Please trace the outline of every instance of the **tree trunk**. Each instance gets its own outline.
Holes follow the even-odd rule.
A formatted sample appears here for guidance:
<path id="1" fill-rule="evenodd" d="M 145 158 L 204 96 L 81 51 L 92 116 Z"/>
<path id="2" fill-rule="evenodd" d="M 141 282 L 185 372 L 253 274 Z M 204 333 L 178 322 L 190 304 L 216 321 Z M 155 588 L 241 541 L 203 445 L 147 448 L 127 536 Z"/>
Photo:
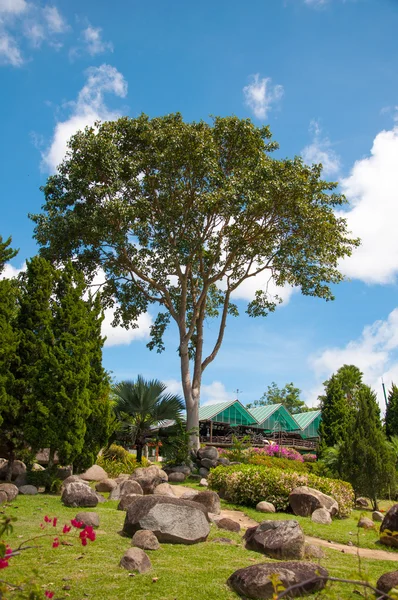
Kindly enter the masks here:
<path id="1" fill-rule="evenodd" d="M 194 429 L 190 436 L 190 444 L 191 448 L 196 450 L 200 448 L 199 427 L 199 397 L 196 402 L 191 396 L 189 404 L 186 402 L 187 408 L 187 431 Z"/>
<path id="2" fill-rule="evenodd" d="M 53 468 L 54 464 L 55 449 L 51 448 L 49 450 L 49 457 L 48 461 L 47 468 L 49 471 Z"/>
<path id="3" fill-rule="evenodd" d="M 141 462 L 142 460 L 142 456 L 143 444 L 141 443 L 136 443 L 136 456 L 137 462 Z"/>
<path id="4" fill-rule="evenodd" d="M 13 450 L 10 450 L 8 456 L 8 461 L 5 479 L 6 482 L 11 482 L 12 478 L 13 467 L 15 459 L 15 454 Z"/>
<path id="5" fill-rule="evenodd" d="M 196 450 L 200 448 L 199 431 L 199 413 L 200 391 L 200 381 L 198 377 L 195 382 L 195 386 L 193 386 L 191 381 L 189 359 L 187 346 L 185 347 L 180 346 L 181 372 L 182 383 L 187 413 L 187 421 L 186 426 L 188 431 L 194 430 L 190 436 L 190 444 L 191 448 Z"/>

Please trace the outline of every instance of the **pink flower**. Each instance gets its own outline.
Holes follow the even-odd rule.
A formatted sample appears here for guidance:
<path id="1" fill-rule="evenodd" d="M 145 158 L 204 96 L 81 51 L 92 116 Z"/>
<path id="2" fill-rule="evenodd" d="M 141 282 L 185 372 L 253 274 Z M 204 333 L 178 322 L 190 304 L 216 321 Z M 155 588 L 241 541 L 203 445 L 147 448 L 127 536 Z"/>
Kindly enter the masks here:
<path id="1" fill-rule="evenodd" d="M 95 541 L 96 537 L 96 535 L 94 531 L 92 526 L 86 526 L 84 531 L 86 532 L 86 537 L 91 541 Z"/>
<path id="2" fill-rule="evenodd" d="M 87 539 L 88 538 L 84 537 L 82 538 L 81 539 L 82 545 L 85 546 L 87 545 Z"/>
<path id="3" fill-rule="evenodd" d="M 84 526 L 83 522 L 79 521 L 75 519 L 72 519 L 71 521 L 71 525 L 76 528 L 80 529 Z"/>
<path id="4" fill-rule="evenodd" d="M 0 558 L 0 569 L 2 569 L 8 567 L 8 560 L 4 558 Z"/>
<path id="5" fill-rule="evenodd" d="M 54 539 L 52 546 L 53 548 L 57 548 L 59 545 L 59 538 L 57 537 L 55 538 Z"/>
<path id="6" fill-rule="evenodd" d="M 71 529 L 71 526 L 69 526 L 65 524 L 62 531 L 64 534 L 69 533 Z"/>
<path id="7" fill-rule="evenodd" d="M 58 521 L 57 517 L 54 517 L 53 522 L 53 526 L 56 527 L 57 523 L 57 519 Z"/>
<path id="8" fill-rule="evenodd" d="M 45 593 L 45 597 L 47 598 L 51 598 L 49 599 L 53 598 L 54 594 L 54 592 L 46 590 Z"/>
<path id="9" fill-rule="evenodd" d="M 5 556 L 7 557 L 12 554 L 13 550 L 12 549 L 8 544 L 6 547 L 6 549 Z"/>
<path id="10" fill-rule="evenodd" d="M 44 521 L 47 523 L 51 523 L 52 522 L 52 518 L 51 520 L 46 514 L 44 517 Z"/>

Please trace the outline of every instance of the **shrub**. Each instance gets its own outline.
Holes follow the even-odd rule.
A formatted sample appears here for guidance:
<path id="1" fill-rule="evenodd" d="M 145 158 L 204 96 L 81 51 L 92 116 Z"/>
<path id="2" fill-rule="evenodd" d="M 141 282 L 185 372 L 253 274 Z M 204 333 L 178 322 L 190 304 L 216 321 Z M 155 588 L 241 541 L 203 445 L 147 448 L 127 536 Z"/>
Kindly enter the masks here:
<path id="1" fill-rule="evenodd" d="M 58 469 L 55 465 L 53 468 L 49 469 L 41 470 L 37 471 L 33 470 L 27 472 L 27 480 L 28 484 L 33 485 L 38 488 L 44 487 L 47 493 L 54 493 L 56 494 L 60 492 L 62 485 L 62 480 L 59 476 Z"/>
<path id="2" fill-rule="evenodd" d="M 308 473 L 308 467 L 306 463 L 279 457 L 269 456 L 263 453 L 254 453 L 248 457 L 248 464 L 259 465 L 270 468 L 278 468 L 284 470 L 289 470 L 301 473 Z"/>
<path id="3" fill-rule="evenodd" d="M 189 431 L 187 431 L 185 422 L 178 418 L 174 424 L 165 430 L 159 429 L 159 435 L 162 445 L 162 456 L 165 464 L 171 467 L 175 466 L 192 464 L 190 457 L 190 436 L 197 430 L 193 428 Z"/>
<path id="4" fill-rule="evenodd" d="M 101 455 L 97 459 L 96 464 L 102 467 L 110 477 L 116 477 L 122 473 L 131 474 L 138 467 L 148 467 L 151 463 L 144 457 L 142 457 L 142 461 L 138 463 L 135 456 L 131 454 L 124 448 L 116 444 L 113 444 L 105 449 Z"/>
<path id="5" fill-rule="evenodd" d="M 252 451 L 253 453 L 264 454 L 268 456 L 276 456 L 290 460 L 304 462 L 303 456 L 297 451 L 291 448 L 281 447 L 277 444 L 272 444 L 274 445 L 266 446 L 263 448 L 253 448 Z"/>
<path id="6" fill-rule="evenodd" d="M 303 456 L 304 462 L 309 462 L 313 463 L 317 461 L 317 455 L 315 454 L 304 454 Z"/>
<path id="7" fill-rule="evenodd" d="M 263 466 L 247 465 L 235 465 L 228 467 L 219 466 L 211 471 L 208 478 L 209 487 L 217 491 L 222 491 L 231 502 L 246 505 L 256 505 L 259 501 L 264 500 L 273 502 L 277 510 L 286 510 L 288 503 L 288 496 L 295 487 L 302 486 L 309 486 L 333 497 L 339 503 L 339 516 L 344 517 L 349 515 L 353 506 L 354 496 L 352 486 L 346 482 L 319 477 L 308 473 L 300 473 L 274 468 L 268 468 Z"/>

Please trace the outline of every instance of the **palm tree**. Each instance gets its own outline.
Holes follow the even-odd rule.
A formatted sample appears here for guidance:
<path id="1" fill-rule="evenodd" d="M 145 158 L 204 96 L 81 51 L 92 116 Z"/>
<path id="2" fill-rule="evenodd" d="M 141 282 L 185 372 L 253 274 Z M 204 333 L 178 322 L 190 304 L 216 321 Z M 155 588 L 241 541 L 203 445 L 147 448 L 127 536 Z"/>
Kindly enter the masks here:
<path id="1" fill-rule="evenodd" d="M 120 424 L 120 431 L 127 434 L 137 450 L 137 461 L 141 461 L 143 448 L 145 445 L 147 436 L 151 433 L 151 427 L 158 425 L 162 426 L 168 420 L 174 420 L 181 418 L 184 405 L 181 396 L 165 393 L 166 386 L 157 379 L 146 381 L 142 376 L 138 376 L 136 381 L 123 381 L 115 385 L 112 389 L 114 397 L 114 409 L 116 417 Z"/>

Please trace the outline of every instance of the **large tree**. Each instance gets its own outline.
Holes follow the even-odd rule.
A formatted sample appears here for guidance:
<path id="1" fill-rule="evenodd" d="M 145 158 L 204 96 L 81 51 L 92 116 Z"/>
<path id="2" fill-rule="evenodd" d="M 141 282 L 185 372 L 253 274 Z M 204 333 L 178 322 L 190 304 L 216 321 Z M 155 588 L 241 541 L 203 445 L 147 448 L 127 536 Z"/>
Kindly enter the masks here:
<path id="1" fill-rule="evenodd" d="M 322 418 L 319 429 L 320 442 L 318 450 L 318 454 L 320 457 L 324 455 L 327 448 L 333 447 L 340 443 L 345 438 L 352 413 L 339 378 L 337 375 L 333 375 L 326 383 L 326 387 L 325 394 L 321 397 L 321 404 Z"/>
<path id="2" fill-rule="evenodd" d="M 254 403 L 246 405 L 248 408 L 275 404 L 281 404 L 292 414 L 303 412 L 307 412 L 309 409 L 305 403 L 305 402 L 300 399 L 301 390 L 294 386 L 293 382 L 286 384 L 283 388 L 279 388 L 275 382 L 272 382 L 259 400 L 254 401 Z"/>
<path id="3" fill-rule="evenodd" d="M 137 326 L 137 318 L 150 307 L 159 311 L 151 332 L 150 348 L 162 351 L 164 332 L 172 319 L 177 326 L 182 385 L 187 411 L 187 429 L 197 428 L 201 383 L 204 370 L 215 358 L 222 344 L 228 314 L 237 315 L 238 310 L 231 300 L 233 292 L 247 279 L 266 272 L 277 285 L 298 286 L 303 294 L 331 300 L 333 295 L 329 285 L 343 280 L 337 264 L 359 243 L 348 235 L 345 219 L 336 213 L 346 199 L 333 191 L 337 185 L 321 180 L 322 165 L 306 166 L 299 157 L 278 160 L 269 155 L 278 145 L 270 141 L 269 127 L 256 128 L 250 120 L 241 120 L 236 117 L 217 118 L 211 123 L 201 122 L 185 123 L 179 113 L 149 120 L 146 115 L 98 124 L 72 136 L 66 158 L 44 187 L 45 201 L 43 213 L 32 217 L 36 224 L 35 235 L 44 255 L 54 262 L 73 257 L 90 280 L 99 269 L 104 273 L 103 297 L 110 303 L 117 301 L 116 318 L 129 327 Z M 258 290 L 246 309 L 250 316 L 266 316 L 280 301 L 265 288 Z M 204 320 L 216 316 L 218 329 L 208 355 L 204 354 Z"/>
<path id="4" fill-rule="evenodd" d="M 390 439 L 395 436 L 398 436 L 398 388 L 393 382 L 392 384 L 391 390 L 389 390 L 388 398 L 385 416 L 385 428 L 387 437 Z"/>

